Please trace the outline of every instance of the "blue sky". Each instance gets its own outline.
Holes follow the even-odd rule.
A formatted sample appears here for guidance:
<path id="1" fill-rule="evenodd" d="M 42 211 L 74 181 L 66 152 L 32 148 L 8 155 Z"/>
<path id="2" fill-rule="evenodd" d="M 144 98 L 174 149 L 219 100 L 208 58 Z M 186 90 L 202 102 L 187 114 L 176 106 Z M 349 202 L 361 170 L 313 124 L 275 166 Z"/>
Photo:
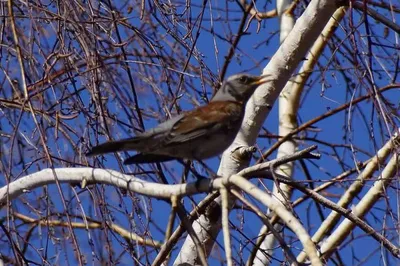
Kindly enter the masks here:
<path id="1" fill-rule="evenodd" d="M 211 27 L 209 8 L 223 8 L 226 3 L 210 2 L 206 7 L 199 36 L 195 46 L 198 56 L 190 57 L 191 68 L 184 70 L 185 49 L 179 47 L 173 50 L 175 39 L 159 26 L 157 34 L 147 36 L 148 42 L 153 44 L 159 56 L 172 56 L 178 63 L 169 67 L 189 73 L 182 76 L 164 67 L 150 66 L 142 63 L 169 63 L 161 59 L 137 55 L 128 57 L 128 64 L 133 74 L 140 107 L 146 111 L 144 117 L 145 129 L 151 128 L 167 117 L 167 108 L 172 114 L 207 103 L 200 93 L 205 89 L 209 100 L 214 89 L 209 79 L 216 83 L 232 41 L 223 40 L 219 36 L 234 36 L 240 23 L 241 12 L 236 3 L 226 2 L 230 10 L 226 18 L 224 12 L 216 11 L 212 12 L 214 34 L 203 29 Z M 82 72 L 72 77 L 57 80 L 50 88 L 44 88 L 44 99 L 34 98 L 33 105 L 37 108 L 43 108 L 51 114 L 55 110 L 75 115 L 75 108 L 79 111 L 73 119 L 63 120 L 66 129 L 71 128 L 70 136 L 75 147 L 43 117 L 38 117 L 47 137 L 48 147 L 53 155 L 73 163 L 54 159 L 55 167 L 80 167 L 86 163 L 82 155 L 89 147 L 105 141 L 104 131 L 94 107 L 91 78 L 94 72 L 86 73 L 82 67 Z M 365 28 L 360 16 L 354 11 L 352 20 L 358 31 L 352 36 L 349 30 L 349 17 L 345 18 L 337 32 L 342 41 L 350 47 L 357 47 L 364 55 L 357 58 L 359 65 L 355 66 L 336 50 L 326 48 L 324 54 L 309 81 L 298 117 L 299 124 L 314 118 L 349 101 L 352 96 L 357 97 L 366 93 L 369 86 L 364 77 L 360 76 L 366 63 L 368 47 L 364 45 Z M 305 162 L 313 179 L 326 180 L 354 166 L 354 161 L 364 161 L 387 141 L 388 134 L 382 118 L 371 101 L 365 101 L 350 113 L 343 112 L 315 124 L 315 130 L 306 132 L 308 137 L 315 137 L 323 141 L 360 147 L 370 154 L 364 154 L 361 150 L 353 154 L 349 149 L 337 148 L 344 166 L 337 163 L 330 148 L 320 144 L 318 150 L 322 155 L 321 161 Z M 137 195 L 127 197 L 113 187 L 99 186 L 90 192 L 75 187 L 79 196 L 80 206 L 71 187 L 63 184 L 63 192 L 70 201 L 70 211 L 82 216 L 80 205 L 86 214 L 100 220 L 106 218 L 142 234 L 149 227 L 153 238 L 163 241 L 163 233 L 158 231 L 155 224 L 165 230 L 170 208 L 165 202 Z M 132 105 L 125 105 L 134 101 L 122 59 L 111 58 L 105 65 L 103 80 L 98 87 L 110 118 L 108 128 L 113 139 L 125 138 L 142 129 Z M 43 156 L 43 149 L 29 113 L 24 113 L 19 121 L 18 116 L 6 115 L 0 112 L 0 132 L 12 135 L 18 124 L 17 140 L 27 145 L 22 151 L 5 138 L 1 160 L 12 179 L 49 167 L 45 160 L 36 160 Z M 229 65 L 226 76 L 240 72 L 259 74 L 278 47 L 278 27 L 277 19 L 262 21 L 259 34 L 255 22 L 250 25 Z M 55 185 L 30 192 L 12 205 L 17 211 L 36 217 L 33 209 L 47 210 L 48 205 L 53 213 L 64 212 Z M 357 228 L 349 238 L 357 239 L 341 246 L 340 252 L 345 265 L 355 265 L 360 262 L 353 259 L 356 253 L 360 260 L 369 255 L 371 250 L 377 250 L 367 262 L 377 264 L 382 262 L 378 243 Z M 394 71 L 398 50 L 388 48 L 384 51 L 374 45 L 371 50 L 379 56 L 372 58 L 374 74 L 378 88 L 391 82 L 384 70 Z M 93 261 L 92 250 L 99 257 L 103 232 L 76 230 L 79 243 L 89 262 Z M 244 219 L 242 231 L 250 238 L 255 238 L 261 225 L 259 218 L 246 211 L 231 211 L 231 223 L 239 226 Z M 313 202 L 307 201 L 294 210 L 309 231 L 314 232 L 321 222 Z M 131 29 L 120 25 L 121 38 L 129 44 L 125 47 L 128 53 L 151 51 L 144 40 L 137 37 Z M 92 166 L 138 173 L 142 169 L 135 166 L 120 168 L 113 154 L 88 160 Z M 376 228 L 382 228 L 382 212 L 390 206 L 396 206 L 395 197 L 390 197 L 388 202 L 381 201 L 375 206 L 374 215 L 368 214 L 365 220 Z M 192 45 L 199 25 L 193 28 L 191 38 L 183 39 L 187 32 L 182 20 L 181 24 L 174 22 L 171 15 L 168 21 L 164 21 L 185 44 Z M 59 246 L 48 243 L 49 232 L 42 226 L 33 243 L 46 248 L 48 258 L 58 253 Z M 37 47 L 33 45 L 33 52 L 37 57 L 36 72 L 29 73 L 29 84 L 41 79 L 46 72 L 44 65 L 45 57 Z M 374 41 L 390 45 L 396 45 L 395 35 L 390 31 L 386 39 L 380 24 L 370 22 L 370 26 L 374 33 Z M 183 169 L 176 161 L 164 165 L 165 174 L 170 183 L 179 182 Z M 47 55 L 61 44 L 58 37 L 48 26 L 49 36 L 39 35 Z M 9 65 L 7 74 L 12 78 L 19 79 L 20 73 L 15 58 L 5 56 L 0 58 L 3 69 Z M 86 58 L 78 43 L 71 37 L 73 33 L 65 31 L 65 50 L 77 52 L 76 59 Z M 123 6 L 123 15 L 128 17 L 128 22 L 144 32 L 148 27 L 144 21 L 139 19 L 138 10 L 128 14 L 128 8 Z M 263 126 L 276 136 L 278 125 L 276 105 Z M 11 88 L 4 74 L 0 71 L 0 79 L 4 87 L 1 98 L 10 99 L 12 94 Z M 106 56 L 121 51 L 115 47 L 107 48 L 108 43 L 97 41 L 96 46 Z M 384 96 L 398 106 L 400 94 L 398 89 L 385 92 Z M 19 25 L 27 27 L 26 36 L 33 36 L 34 22 L 26 19 L 19 21 Z M 88 31 L 118 43 L 114 28 L 111 38 L 99 29 L 94 30 L 88 27 Z M 332 187 L 329 192 L 340 196 L 349 184 L 345 182 Z M 277 140 L 258 138 L 257 146 L 264 150 Z M 110 241 L 116 253 L 123 252 L 119 238 L 111 236 Z M 236 248 L 248 241 L 233 229 L 232 235 L 242 240 L 233 241 Z M 66 100 L 64 106 L 55 101 L 81 89 L 78 95 Z M 171 92 L 181 95 L 177 101 L 181 110 L 172 107 Z M 219 167 L 219 158 L 206 160 L 207 165 L 215 170 Z M 302 169 L 296 164 L 295 179 L 305 179 Z M 108 208 L 102 208 L 97 201 L 92 201 L 92 195 L 104 200 Z M 191 19 L 196 20 L 200 10 L 197 6 L 191 9 Z M 129 253 L 122 256 L 122 264 L 132 263 Z M 310 140 L 300 142 L 300 147 L 306 147 L 315 143 Z M 295 240 L 292 246 L 296 253 L 302 244 Z M 59 60 L 54 67 L 59 69 L 65 66 L 65 61 Z M 0 183 L 6 185 L 6 175 L 0 173 Z M 184 198 L 186 209 L 191 210 L 190 199 Z M 107 8 L 99 6 L 105 17 L 109 15 Z M 141 177 L 156 181 L 156 174 Z M 86 118 L 88 114 L 98 124 L 91 124 Z M 25 158 L 25 165 L 18 163 L 21 155 Z M 183 5 L 176 10 L 177 15 L 185 9 Z M 393 220 L 388 219 L 387 226 L 393 228 Z M 73 262 L 72 252 L 64 256 Z M 32 258 L 40 260 L 38 255 L 31 251 Z M 155 170 L 154 166 L 142 166 L 147 170 Z M 387 193 L 395 195 L 395 189 L 389 188 Z M 352 88 L 347 87 L 349 77 L 353 84 Z M 323 214 L 328 215 L 330 210 L 322 208 Z M 152 222 L 147 224 L 147 215 L 151 215 Z M 336 39 L 333 47 L 342 47 Z M 179 78 L 183 78 L 183 82 L 178 91 Z M 49 200 L 38 198 L 44 195 L 50 196 Z M 211 265 L 217 265 L 217 260 L 211 259 Z M 293 199 L 302 195 L 295 191 Z M 268 187 L 272 187 L 271 181 L 265 181 Z M 205 82 L 200 78 L 199 73 L 203 73 Z M 64 248 L 71 247 L 67 240 Z M 189 20 L 189 14 L 185 13 L 184 18 Z M 201 199 L 204 195 L 198 195 L 195 200 Z M 218 244 L 224 243 L 219 236 Z M 333 51 L 337 57 L 332 61 Z M 282 258 L 280 250 L 276 257 Z M 399 125 L 398 117 L 393 120 Z M 249 255 L 245 248 L 244 257 Z M 163 96 L 169 97 L 164 103 Z M 285 234 L 293 234 L 285 229 Z M 217 247 L 212 254 L 217 255 Z M 21 230 L 28 229 L 21 225 Z M 149 15 L 147 19 L 156 18 Z M 267 10 L 273 6 L 268 4 Z M 35 23 L 45 23 L 39 20 Z"/>

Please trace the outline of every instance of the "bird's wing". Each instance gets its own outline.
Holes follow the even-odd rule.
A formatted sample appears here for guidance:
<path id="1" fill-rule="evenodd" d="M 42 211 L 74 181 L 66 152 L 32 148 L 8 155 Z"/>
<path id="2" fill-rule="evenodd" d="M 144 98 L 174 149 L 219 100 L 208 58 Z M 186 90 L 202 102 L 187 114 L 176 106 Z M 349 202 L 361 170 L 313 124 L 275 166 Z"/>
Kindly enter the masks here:
<path id="1" fill-rule="evenodd" d="M 184 114 L 180 114 L 172 118 L 161 123 L 156 127 L 148 130 L 142 133 L 137 134 L 135 138 L 136 138 L 140 140 L 144 140 L 150 138 L 155 140 L 161 138 L 162 138 L 168 135 L 173 127 L 181 120 L 184 118 Z"/>
<path id="2" fill-rule="evenodd" d="M 179 144 L 183 142 L 189 141 L 202 136 L 211 135 L 222 128 L 230 129 L 233 122 L 242 118 L 243 109 L 241 103 L 232 101 L 214 101 L 205 106 L 200 107 L 196 109 L 172 118 L 160 124 L 156 127 L 131 138 L 103 143 L 93 148 L 86 156 L 92 156 L 112 152 L 134 150 L 146 153 L 151 153 L 151 151 L 161 146 L 167 147 Z"/>
<path id="3" fill-rule="evenodd" d="M 243 109 L 241 103 L 231 101 L 227 102 L 217 101 L 215 102 L 211 102 L 207 105 L 196 109 L 185 114 L 183 118 L 176 122 L 169 134 L 164 140 L 163 144 L 166 146 L 173 145 L 188 141 L 206 135 L 211 135 L 222 128 L 229 130 L 231 124 L 242 118 Z"/>

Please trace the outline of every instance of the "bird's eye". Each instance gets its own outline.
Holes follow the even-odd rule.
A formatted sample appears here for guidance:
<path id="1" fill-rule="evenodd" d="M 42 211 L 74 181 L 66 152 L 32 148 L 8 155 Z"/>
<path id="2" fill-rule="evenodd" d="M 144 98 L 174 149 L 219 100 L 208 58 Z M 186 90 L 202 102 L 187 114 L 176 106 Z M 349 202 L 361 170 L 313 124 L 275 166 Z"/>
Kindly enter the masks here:
<path id="1" fill-rule="evenodd" d="M 245 76 L 241 76 L 239 79 L 240 82 L 243 83 L 248 83 L 248 77 Z"/>

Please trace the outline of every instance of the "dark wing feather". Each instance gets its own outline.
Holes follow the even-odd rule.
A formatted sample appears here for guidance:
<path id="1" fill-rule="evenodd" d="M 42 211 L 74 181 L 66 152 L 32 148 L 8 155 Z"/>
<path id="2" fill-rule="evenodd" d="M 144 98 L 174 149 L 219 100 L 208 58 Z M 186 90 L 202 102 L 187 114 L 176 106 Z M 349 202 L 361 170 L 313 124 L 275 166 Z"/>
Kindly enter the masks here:
<path id="1" fill-rule="evenodd" d="M 216 101 L 210 103 L 206 106 L 201 107 L 185 114 L 185 116 L 175 124 L 170 134 L 166 137 L 164 143 L 163 141 L 164 146 L 173 145 L 192 140 L 203 136 L 210 135 L 218 131 L 222 128 L 229 130 L 232 124 L 236 124 L 237 120 L 241 120 L 243 117 L 243 109 L 240 103 L 231 101 L 227 102 L 220 102 Z"/>
<path id="2" fill-rule="evenodd" d="M 192 111 L 177 116 L 158 125 L 157 127 L 136 136 L 132 138 L 116 141 L 107 142 L 92 148 L 92 150 L 85 155 L 92 156 L 106 153 L 131 150 L 136 150 L 144 153 L 131 161 L 143 160 L 139 158 L 147 153 L 151 153 L 151 150 L 161 146 L 162 147 L 172 146 L 208 135 L 212 136 L 216 132 L 223 128 L 226 130 L 233 130 L 232 125 L 237 125 L 238 120 L 242 120 L 244 110 L 242 103 L 233 101 L 214 101 L 205 106 L 200 107 Z M 127 159 L 128 164 L 131 160 Z"/>

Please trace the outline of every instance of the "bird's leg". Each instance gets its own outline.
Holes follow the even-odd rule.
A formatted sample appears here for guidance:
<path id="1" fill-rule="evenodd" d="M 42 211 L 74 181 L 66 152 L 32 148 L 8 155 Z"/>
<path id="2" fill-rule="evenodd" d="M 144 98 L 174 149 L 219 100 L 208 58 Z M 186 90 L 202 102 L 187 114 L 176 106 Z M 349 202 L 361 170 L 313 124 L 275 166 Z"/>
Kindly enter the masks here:
<path id="1" fill-rule="evenodd" d="M 190 170 L 191 161 L 189 160 L 178 160 L 184 165 L 184 169 L 181 180 L 181 183 L 185 183 L 187 182 L 187 178 Z"/>
<path id="2" fill-rule="evenodd" d="M 199 174 L 197 170 L 193 165 L 193 161 L 191 160 L 186 160 L 178 159 L 176 160 L 184 166 L 184 170 L 182 178 L 182 182 L 186 182 L 189 171 L 192 173 L 192 174 L 197 180 L 206 178 L 206 177 Z"/>

